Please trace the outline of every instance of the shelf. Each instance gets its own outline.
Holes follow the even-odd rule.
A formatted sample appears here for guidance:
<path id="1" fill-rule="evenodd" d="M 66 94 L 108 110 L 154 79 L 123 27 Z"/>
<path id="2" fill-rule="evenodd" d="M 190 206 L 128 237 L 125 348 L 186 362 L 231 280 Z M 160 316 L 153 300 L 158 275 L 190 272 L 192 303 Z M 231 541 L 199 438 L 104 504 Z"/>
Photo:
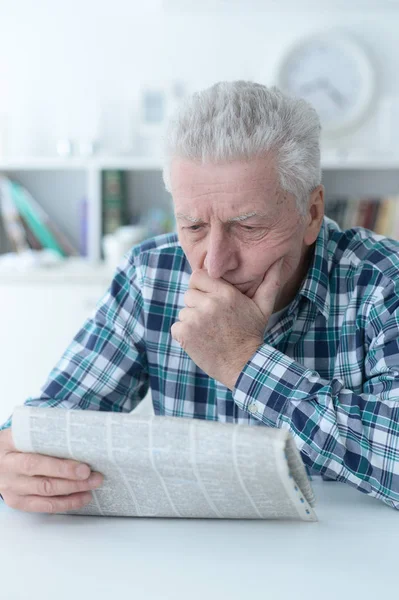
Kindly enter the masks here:
<path id="1" fill-rule="evenodd" d="M 67 282 L 77 282 L 87 284 L 99 284 L 109 285 L 111 281 L 115 269 L 110 269 L 104 262 L 96 261 L 92 261 L 82 258 L 68 258 L 58 264 L 51 266 L 34 266 L 18 270 L 15 266 L 7 268 L 3 266 L 0 267 L 0 285 L 8 283 L 13 283 L 24 284 L 28 282 L 41 283 L 58 283 L 63 284 Z"/>
<path id="2" fill-rule="evenodd" d="M 338 157 L 325 155 L 321 162 L 322 170 L 361 170 L 365 169 L 370 170 L 399 170 L 399 157 L 379 156 L 358 156 Z"/>
<path id="3" fill-rule="evenodd" d="M 0 160 L 0 171 L 47 170 L 84 170 L 89 167 L 89 163 L 88 159 L 72 158 L 65 159 L 56 157 L 20 157 L 22 158 L 8 159 L 4 159 Z"/>
<path id="4" fill-rule="evenodd" d="M 100 169 L 135 170 L 161 170 L 163 162 L 161 158 L 152 157 L 128 156 L 124 157 L 112 156 L 107 157 L 98 157 L 93 162 L 96 167 Z"/>
<path id="5" fill-rule="evenodd" d="M 170 208 L 170 196 L 163 184 L 161 174 L 163 161 L 161 157 L 154 157 L 104 154 L 87 157 L 35 157 L 31 156 L 0 158 L 0 172 L 7 173 L 27 189 L 39 201 L 43 208 L 70 239 L 75 246 L 79 247 L 82 234 L 82 198 L 86 199 L 87 223 L 87 254 L 90 261 L 99 261 L 101 257 L 102 231 L 102 174 L 104 170 L 120 170 L 126 172 L 127 201 L 129 214 L 136 216 L 158 205 Z M 378 197 L 396 195 L 399 188 L 399 154 L 369 154 L 358 151 L 346 152 L 342 149 L 322 147 L 322 158 L 323 183 L 327 194 L 332 197 L 345 196 L 357 197 L 370 196 Z M 41 277 L 50 277 L 51 273 L 42 273 Z"/>
<path id="6" fill-rule="evenodd" d="M 154 157 L 130 156 L 104 156 L 87 157 L 73 157 L 69 158 L 47 157 L 28 157 L 0 160 L 0 171 L 17 171 L 32 170 L 53 171 L 60 170 L 64 171 L 71 170 L 94 170 L 94 171 L 111 169 L 122 170 L 136 170 L 145 171 L 162 169 L 162 159 Z M 359 170 L 363 169 L 386 170 L 399 170 L 399 156 L 395 157 L 379 155 L 366 155 L 362 156 L 356 155 L 339 156 L 335 153 L 331 154 L 326 153 L 322 160 L 322 169 L 327 170 Z"/>
<path id="7" fill-rule="evenodd" d="M 80 157 L 61 158 L 57 157 L 26 157 L 11 159 L 0 159 L 0 171 L 45 170 L 88 170 L 92 169 L 97 170 L 111 169 L 126 170 L 160 170 L 162 167 L 161 159 L 151 157 L 129 156 L 97 156 L 88 158 Z"/>

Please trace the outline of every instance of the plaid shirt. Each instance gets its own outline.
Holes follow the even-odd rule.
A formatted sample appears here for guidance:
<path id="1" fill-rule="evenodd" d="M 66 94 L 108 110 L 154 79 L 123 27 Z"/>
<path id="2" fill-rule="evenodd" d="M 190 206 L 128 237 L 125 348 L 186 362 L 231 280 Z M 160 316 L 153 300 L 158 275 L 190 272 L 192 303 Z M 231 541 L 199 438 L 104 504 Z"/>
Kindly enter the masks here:
<path id="1" fill-rule="evenodd" d="M 399 505 L 399 243 L 359 228 L 341 231 L 334 222 L 325 219 L 316 243 L 308 274 L 295 298 L 278 322 L 265 333 L 264 343 L 246 364 L 237 381 L 233 392 L 204 373 L 171 337 L 170 329 L 183 305 L 191 270 L 175 234 L 159 237 L 135 247 L 117 270 L 109 289 L 53 370 L 38 397 L 28 399 L 25 404 L 35 406 L 59 406 L 72 409 L 130 412 L 145 395 L 150 385 L 155 414 L 286 428 L 290 430 L 308 468 L 326 478 L 348 483 L 395 508 Z M 11 426 L 11 418 L 3 427 Z"/>

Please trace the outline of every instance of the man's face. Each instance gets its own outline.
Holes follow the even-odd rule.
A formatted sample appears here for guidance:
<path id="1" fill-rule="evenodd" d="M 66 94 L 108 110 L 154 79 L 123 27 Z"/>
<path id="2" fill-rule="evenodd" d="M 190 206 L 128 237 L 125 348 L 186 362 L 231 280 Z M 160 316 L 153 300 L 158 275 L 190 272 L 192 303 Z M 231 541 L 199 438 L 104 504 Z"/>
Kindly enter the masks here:
<path id="1" fill-rule="evenodd" d="M 271 265 L 283 257 L 282 271 L 282 286 L 274 310 L 282 308 L 293 298 L 302 279 L 304 258 L 307 247 L 303 240 L 308 222 L 297 213 L 295 197 L 280 190 L 273 158 L 263 158 L 247 161 L 237 161 L 224 164 L 202 165 L 186 160 L 174 159 L 171 170 L 171 183 L 179 240 L 192 269 L 206 269 L 210 277 L 224 279 L 249 297 L 253 296 Z"/>

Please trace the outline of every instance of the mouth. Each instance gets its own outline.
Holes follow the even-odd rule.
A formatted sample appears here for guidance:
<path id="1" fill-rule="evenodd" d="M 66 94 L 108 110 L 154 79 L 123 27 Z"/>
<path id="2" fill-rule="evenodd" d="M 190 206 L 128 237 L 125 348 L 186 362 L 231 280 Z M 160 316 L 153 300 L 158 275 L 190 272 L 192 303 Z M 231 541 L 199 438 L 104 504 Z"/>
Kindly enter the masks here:
<path id="1" fill-rule="evenodd" d="M 232 285 L 241 293 L 249 298 L 253 298 L 261 282 L 262 281 L 256 280 L 252 280 L 250 281 L 239 283 L 234 283 L 230 284 Z"/>
<path id="2" fill-rule="evenodd" d="M 225 280 L 226 282 L 235 287 L 240 287 L 248 285 L 252 284 L 251 283 L 250 281 L 246 282 L 240 282 L 238 283 L 230 281 L 226 279 Z"/>
<path id="3" fill-rule="evenodd" d="M 244 282 L 242 283 L 236 283 L 232 284 L 233 286 L 237 288 L 241 288 L 245 287 L 250 286 L 252 282 Z"/>
<path id="4" fill-rule="evenodd" d="M 242 293 L 245 294 L 253 288 L 254 282 L 252 281 L 247 281 L 249 282 L 237 283 L 232 283 L 232 285 Z"/>

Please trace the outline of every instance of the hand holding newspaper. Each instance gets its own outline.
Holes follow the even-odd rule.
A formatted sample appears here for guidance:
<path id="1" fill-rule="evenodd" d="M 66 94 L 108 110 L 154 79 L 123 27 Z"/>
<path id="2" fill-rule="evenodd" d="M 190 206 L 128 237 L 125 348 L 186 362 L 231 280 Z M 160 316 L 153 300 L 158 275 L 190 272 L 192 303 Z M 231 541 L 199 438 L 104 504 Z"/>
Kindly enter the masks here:
<path id="1" fill-rule="evenodd" d="M 36 453 L 85 462 L 104 475 L 104 484 L 93 492 L 93 501 L 82 509 L 67 514 L 150 517 L 270 519 L 281 518 L 317 521 L 313 507 L 315 503 L 313 492 L 300 456 L 293 439 L 288 431 L 265 427 L 255 427 L 194 419 L 158 416 L 137 416 L 129 414 L 20 406 L 14 410 L 12 430 L 14 443 L 19 451 Z"/>

